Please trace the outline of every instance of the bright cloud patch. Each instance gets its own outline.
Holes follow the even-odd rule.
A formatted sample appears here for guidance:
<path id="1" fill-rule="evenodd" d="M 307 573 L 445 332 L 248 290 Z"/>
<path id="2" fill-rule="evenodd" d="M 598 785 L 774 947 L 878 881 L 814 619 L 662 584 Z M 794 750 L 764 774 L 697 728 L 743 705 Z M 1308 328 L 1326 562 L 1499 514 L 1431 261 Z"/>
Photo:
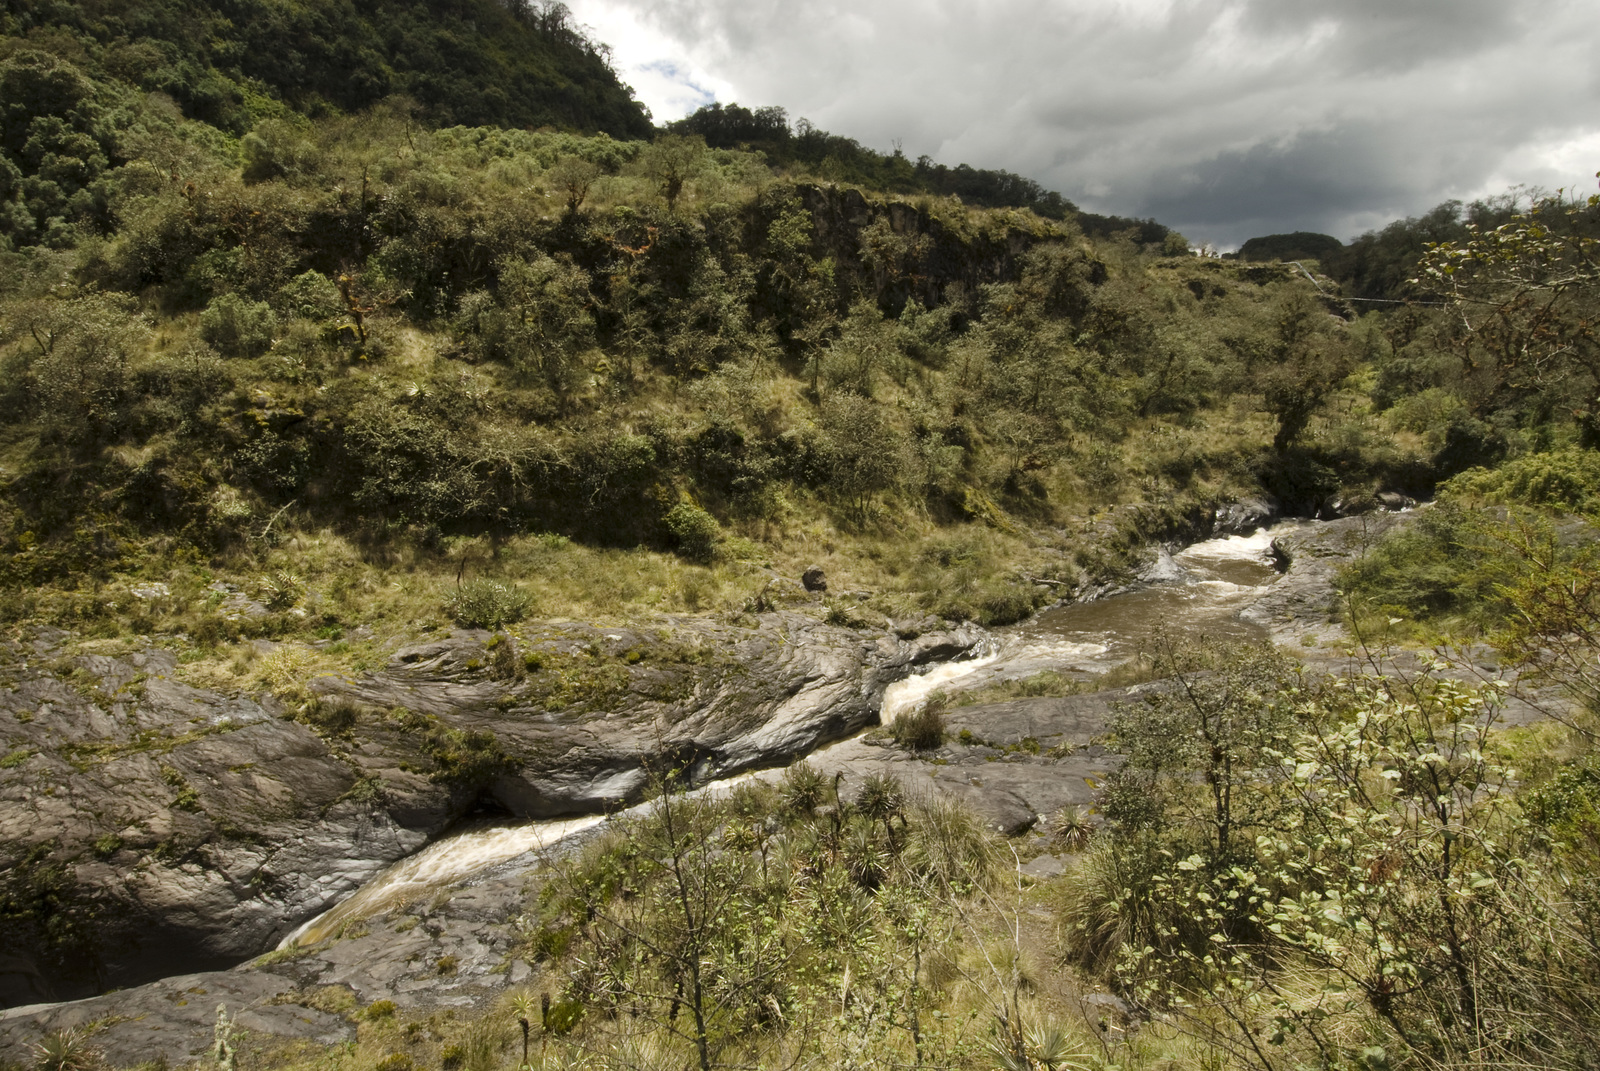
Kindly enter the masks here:
<path id="1" fill-rule="evenodd" d="M 899 138 L 908 154 L 1021 171 L 1094 210 L 1160 218 L 1197 240 L 1230 246 L 1254 234 L 1309 228 L 1345 237 L 1398 216 L 1418 213 L 1444 199 L 1500 192 L 1509 184 L 1593 188 L 1600 137 L 1600 79 L 1591 58 L 1600 50 L 1600 25 L 1590 0 L 1331 0 L 723 0 L 578 0 L 574 12 L 615 48 L 619 68 L 661 121 L 681 115 L 706 98 L 778 106 L 882 150 Z"/>

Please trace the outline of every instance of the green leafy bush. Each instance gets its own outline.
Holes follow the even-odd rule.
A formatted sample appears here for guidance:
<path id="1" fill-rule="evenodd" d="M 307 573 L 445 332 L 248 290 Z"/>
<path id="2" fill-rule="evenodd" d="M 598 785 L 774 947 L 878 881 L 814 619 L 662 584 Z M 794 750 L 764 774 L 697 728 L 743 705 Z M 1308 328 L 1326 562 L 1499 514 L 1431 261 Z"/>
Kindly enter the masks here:
<path id="1" fill-rule="evenodd" d="M 1340 572 L 1338 585 L 1354 602 L 1358 617 L 1364 609 L 1393 618 L 1430 622 L 1441 627 L 1481 631 L 1501 625 L 1513 611 L 1507 595 L 1542 557 L 1566 560 L 1548 520 L 1519 508 L 1504 516 L 1498 511 L 1477 511 L 1446 501 L 1430 509 L 1413 524 L 1395 532 Z"/>
<path id="2" fill-rule="evenodd" d="M 267 302 L 250 302 L 234 294 L 225 294 L 212 301 L 201 315 L 200 326 L 202 338 L 226 356 L 237 357 L 255 357 L 263 353 L 271 346 L 277 325 L 276 317 Z"/>
<path id="3" fill-rule="evenodd" d="M 479 579 L 465 583 L 452 594 L 446 604 L 445 610 L 463 628 L 496 629 L 523 619 L 532 608 L 531 596 L 512 585 L 487 579 Z"/>
<path id="4" fill-rule="evenodd" d="M 1545 507 L 1580 513 L 1600 513 L 1600 452 L 1573 447 L 1565 450 L 1519 457 L 1495 469 L 1475 468 L 1455 476 L 1441 488 L 1441 497 L 1470 502 L 1477 501 L 1494 504 Z"/>
<path id="5" fill-rule="evenodd" d="M 704 510 L 689 503 L 680 503 L 666 514 L 664 522 L 679 551 L 685 558 L 707 564 L 712 560 L 720 532 L 717 520 Z"/>

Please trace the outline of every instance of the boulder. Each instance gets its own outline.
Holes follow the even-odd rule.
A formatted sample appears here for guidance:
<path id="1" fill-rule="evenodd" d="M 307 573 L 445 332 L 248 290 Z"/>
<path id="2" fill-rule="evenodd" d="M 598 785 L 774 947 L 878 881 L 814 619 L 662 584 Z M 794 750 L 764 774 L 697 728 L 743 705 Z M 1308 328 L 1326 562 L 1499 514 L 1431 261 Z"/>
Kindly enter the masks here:
<path id="1" fill-rule="evenodd" d="M 1281 507 L 1277 500 L 1269 496 L 1257 496 L 1242 499 L 1217 508 L 1214 515 L 1212 534 L 1216 536 L 1247 535 L 1277 520 L 1281 515 Z"/>

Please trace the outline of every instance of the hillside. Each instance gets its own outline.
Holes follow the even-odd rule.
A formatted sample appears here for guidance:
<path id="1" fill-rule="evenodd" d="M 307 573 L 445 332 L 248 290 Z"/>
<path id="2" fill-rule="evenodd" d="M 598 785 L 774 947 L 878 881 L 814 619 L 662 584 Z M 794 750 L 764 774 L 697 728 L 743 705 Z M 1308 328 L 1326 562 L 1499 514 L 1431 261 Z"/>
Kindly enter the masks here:
<path id="1" fill-rule="evenodd" d="M 108 1062 L 394 1071 L 586 1066 L 1413 1068 L 1591 1066 L 1595 1040 L 1596 679 L 1600 466 L 1600 199 L 1449 207 L 1340 246 L 1301 233 L 1258 245 L 1279 263 L 1197 256 L 1160 223 L 1089 215 L 1022 176 L 880 153 L 765 109 L 714 107 L 658 131 L 558 4 L 174 3 L 9 4 L 0 61 L 0 996 L 10 1005 L 99 994 L 88 1004 L 0 1013 L 0 1058 L 73 1071 Z M 424 845 L 488 820 L 599 817 L 594 834 L 469 886 L 438 884 L 273 952 L 280 938 Z M 1166 584 L 1177 607 L 1116 664 L 1067 664 L 1099 634 L 1038 623 L 1042 608 L 1118 608 Z M 895 716 L 888 690 L 915 671 L 967 673 L 996 660 L 981 690 L 925 690 Z M 1176 549 L 1212 535 L 1250 572 L 1183 573 Z M 1245 593 L 1241 601 L 1187 635 L 1184 601 Z M 1269 545 L 1233 540 L 1282 517 L 1309 523 Z M 849 736 L 850 756 L 772 770 Z M 684 791 L 755 770 L 737 790 Z"/>
<path id="2" fill-rule="evenodd" d="M 604 48 L 582 36 L 562 3 L 495 0 L 303 3 L 292 0 L 226 0 L 205 4 L 100 0 L 70 3 L 23 0 L 8 5 L 2 21 L 8 52 L 31 46 L 65 59 L 112 94 L 123 88 L 164 94 L 178 104 L 186 115 L 237 135 L 287 107 L 308 116 L 362 110 L 394 95 L 410 98 L 428 125 L 472 124 L 525 128 L 544 127 L 636 137 L 650 134 L 649 116 L 610 70 Z"/>

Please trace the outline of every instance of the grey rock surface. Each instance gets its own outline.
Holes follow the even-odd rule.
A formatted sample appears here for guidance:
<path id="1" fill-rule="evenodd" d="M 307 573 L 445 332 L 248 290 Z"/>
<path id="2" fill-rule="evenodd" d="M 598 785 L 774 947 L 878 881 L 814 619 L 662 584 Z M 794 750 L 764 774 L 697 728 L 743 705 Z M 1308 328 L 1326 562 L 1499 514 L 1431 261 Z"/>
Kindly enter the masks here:
<path id="1" fill-rule="evenodd" d="M 159 1059 L 174 1067 L 207 1062 L 219 1003 L 240 1027 L 258 1036 L 281 1041 L 304 1039 L 328 1045 L 355 1038 L 355 1025 L 342 1017 L 292 1002 L 297 982 L 291 977 L 269 971 L 218 971 L 176 976 L 134 989 L 62 1004 L 0 1010 L 0 1059 L 29 1064 L 32 1046 L 49 1031 L 90 1028 L 92 1044 L 112 1066 L 125 1067 Z"/>
<path id="2" fill-rule="evenodd" d="M 993 829 L 1046 849 L 1024 866 L 1028 877 L 1051 878 L 1071 863 L 1053 834 L 1062 809 L 1091 802 L 1095 783 L 1119 762 L 1095 742 L 1117 704 L 1160 684 L 1069 697 L 1021 699 L 949 709 L 945 745 L 927 753 L 907 753 L 872 735 L 843 739 L 874 722 L 883 686 L 922 665 L 969 654 L 985 639 L 979 630 L 942 627 L 874 633 L 835 628 L 799 613 L 773 612 L 736 623 L 678 620 L 655 630 L 549 626 L 496 642 L 487 633 L 456 633 L 400 650 L 379 673 L 316 682 L 317 692 L 356 711 L 352 730 L 330 742 L 258 699 L 200 695 L 162 677 L 163 653 L 82 663 L 107 695 L 144 691 L 117 704 L 80 702 L 87 678 L 18 673 L 0 700 L 0 726 L 15 740 L 10 717 L 29 711 L 38 749 L 21 766 L 0 771 L 0 824 L 8 838 L 38 826 L 63 837 L 112 788 L 86 789 L 78 772 L 65 801 L 45 792 L 51 782 L 6 779 L 17 770 L 51 769 L 63 785 L 77 748 L 136 726 L 167 733 L 159 748 L 117 754 L 89 770 L 116 766 L 156 828 L 177 830 L 213 811 L 318 830 L 267 850 L 218 835 L 203 848 L 235 864 L 235 872 L 155 861 L 79 858 L 78 872 L 112 890 L 123 879 L 84 868 L 150 874 L 148 902 L 195 927 L 207 911 L 240 911 L 227 883 L 246 881 L 247 850 L 271 859 L 266 874 L 306 874 L 300 886 L 277 885 L 280 919 L 292 892 L 300 919 L 347 893 L 366 874 L 420 841 L 434 816 L 488 797 L 517 815 L 558 815 L 633 797 L 651 755 L 672 756 L 708 779 L 806 754 L 828 776 L 841 773 L 847 800 L 872 773 L 891 773 L 911 789 L 963 800 Z M 530 855 L 478 873 L 450 891 L 391 909 L 316 947 L 225 970 L 169 979 L 88 1000 L 0 1012 L 0 1060 L 27 1060 L 28 1046 L 48 1029 L 96 1021 L 108 1024 L 94 1038 L 115 1066 L 157 1057 L 184 1063 L 209 1042 L 217 1001 L 226 1001 L 261 1042 L 352 1037 L 353 1023 L 302 1003 L 324 986 L 347 988 L 358 1004 L 391 999 L 405 1012 L 478 1005 L 530 977 L 531 967 L 516 956 Z M 1427 652 L 1356 653 L 1340 622 L 1332 578 L 1340 566 L 1418 514 L 1374 512 L 1299 529 L 1279 541 L 1285 571 L 1244 613 L 1316 670 L 1421 672 Z M 497 760 L 464 787 L 432 780 L 440 760 L 417 740 L 438 730 L 493 733 Z M 25 999 L 51 980 L 6 948 L 0 972 Z M 1469 679 L 1511 677 L 1486 648 L 1473 648 L 1449 673 Z M 1525 688 L 1504 712 L 1507 722 L 1533 720 L 1560 696 Z M 184 772 L 201 811 L 178 809 L 162 765 Z M 49 637 L 7 647 L 14 662 L 54 658 Z M 408 731 L 388 712 L 398 706 L 432 721 Z M 340 796 L 375 778 L 383 791 L 361 802 Z M 358 816 L 367 823 L 366 843 L 352 833 Z M 109 816 L 94 831 L 124 820 Z"/>
<path id="3" fill-rule="evenodd" d="M 1270 525 L 1281 516 L 1281 508 L 1277 500 L 1269 496 L 1257 496 L 1242 499 L 1220 507 L 1214 513 L 1212 531 L 1215 536 L 1236 535 L 1247 535 L 1266 525 Z"/>
<path id="4" fill-rule="evenodd" d="M 1416 513 L 1374 512 L 1296 528 L 1291 533 L 1274 539 L 1273 548 L 1285 572 L 1276 582 L 1265 587 L 1259 597 L 1240 614 L 1243 619 L 1266 628 L 1278 643 L 1297 643 L 1306 635 L 1331 641 L 1345 638 L 1335 580 L 1338 570 L 1376 545 L 1382 538 L 1420 515 Z"/>
<path id="5" fill-rule="evenodd" d="M 251 1031 L 250 1044 L 260 1049 L 301 1038 L 332 1042 L 355 1036 L 352 1018 L 319 1012 L 303 1003 L 330 986 L 352 994 L 351 1014 L 377 1000 L 392 1000 L 406 1017 L 444 1008 L 477 1008 L 530 977 L 532 967 L 516 953 L 523 938 L 517 924 L 527 909 L 530 872 L 541 855 L 529 853 L 478 873 L 444 892 L 428 893 L 344 929 L 339 937 L 308 948 L 270 955 L 230 970 L 188 975 L 66 1004 L 16 1008 L 0 1013 L 0 1061 L 25 1059 L 31 1045 L 49 1030 L 98 1022 L 112 1024 L 96 1031 L 93 1041 L 113 1066 L 128 1066 L 163 1055 L 173 1064 L 189 1062 L 208 1045 L 219 1001 Z M 1137 693 L 1137 689 L 1065 698 L 1028 699 L 954 709 L 946 717 L 952 739 L 938 751 L 914 754 L 858 738 L 824 748 L 811 757 L 827 774 L 844 773 L 841 791 L 848 800 L 870 773 L 890 772 L 912 789 L 964 800 L 1000 832 L 1050 831 L 1050 819 L 1061 807 L 1091 799 L 1090 780 L 1113 768 L 1116 759 L 1091 744 L 1114 703 Z M 1051 877 L 1066 866 L 1061 858 L 1047 853 L 1027 866 L 1029 877 Z"/>
<path id="6" fill-rule="evenodd" d="M 892 746 L 885 740 L 855 738 L 818 751 L 809 758 L 827 777 L 844 774 L 841 792 L 848 800 L 864 779 L 877 773 L 895 776 L 913 792 L 935 793 L 964 802 L 995 832 L 1013 836 L 1035 829 L 1049 833 L 1054 818 L 1066 807 L 1086 805 L 1094 800 L 1094 784 L 1120 761 L 1094 741 L 1108 723 L 1113 704 L 1136 697 L 1138 688 L 1056 698 L 1033 698 L 954 708 L 945 713 L 946 743 L 934 752 L 913 753 Z"/>
<path id="7" fill-rule="evenodd" d="M 398 650 L 384 670 L 349 679 L 319 678 L 311 686 L 340 717 L 295 719 L 272 697 L 217 693 L 178 682 L 176 653 L 156 647 L 115 656 L 84 652 L 59 633 L 0 645 L 0 733 L 10 756 L 0 775 L 0 881 L 68 919 L 67 942 L 45 930 L 45 908 L 0 926 L 0 1001 L 7 1004 L 82 996 L 106 988 L 240 961 L 255 956 L 483 803 L 522 817 L 585 813 L 631 801 L 646 787 L 648 763 L 688 763 L 700 779 L 781 762 L 874 723 L 884 687 L 923 664 L 957 658 L 985 640 L 982 629 L 963 625 L 902 639 L 894 633 L 837 627 L 784 610 L 726 623 L 697 618 L 668 619 L 655 629 L 533 628 L 520 638 L 462 631 Z"/>

